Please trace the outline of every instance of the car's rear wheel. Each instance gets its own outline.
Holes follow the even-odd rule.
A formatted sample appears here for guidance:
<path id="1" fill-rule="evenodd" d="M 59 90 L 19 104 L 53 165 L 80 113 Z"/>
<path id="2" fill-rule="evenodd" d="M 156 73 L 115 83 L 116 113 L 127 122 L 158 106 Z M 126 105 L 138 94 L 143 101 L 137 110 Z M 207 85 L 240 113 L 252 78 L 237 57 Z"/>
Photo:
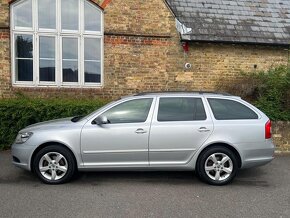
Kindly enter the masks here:
<path id="1" fill-rule="evenodd" d="M 220 146 L 216 146 L 205 150 L 200 155 L 197 162 L 197 173 L 200 178 L 207 183 L 213 185 L 224 185 L 229 183 L 233 180 L 236 175 L 238 167 L 237 157 L 235 155 L 232 151 L 225 147 Z"/>
<path id="2" fill-rule="evenodd" d="M 66 148 L 56 145 L 52 145 L 43 148 L 36 154 L 33 162 L 33 169 L 36 174 L 41 181 L 48 184 L 59 184 L 67 182 L 72 179 L 75 173 L 76 169 L 76 164 L 72 153 Z"/>

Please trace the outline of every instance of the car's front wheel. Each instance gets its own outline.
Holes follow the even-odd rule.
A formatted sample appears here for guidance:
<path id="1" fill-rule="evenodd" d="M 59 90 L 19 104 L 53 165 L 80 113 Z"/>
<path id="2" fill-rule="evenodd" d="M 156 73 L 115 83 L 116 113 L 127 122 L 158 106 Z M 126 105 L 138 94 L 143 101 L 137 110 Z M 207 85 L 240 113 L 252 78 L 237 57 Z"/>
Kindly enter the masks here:
<path id="1" fill-rule="evenodd" d="M 36 154 L 33 163 L 33 169 L 36 174 L 41 181 L 48 184 L 61 184 L 69 181 L 74 176 L 76 169 L 76 164 L 73 155 L 67 148 L 56 145 L 52 145 L 43 148 Z"/>
<path id="2" fill-rule="evenodd" d="M 216 146 L 205 150 L 200 155 L 198 159 L 197 166 L 197 173 L 200 178 L 207 183 L 213 185 L 224 185 L 229 183 L 233 180 L 236 175 L 238 167 L 237 157 L 235 155 L 232 151 L 225 147 L 220 146 Z"/>

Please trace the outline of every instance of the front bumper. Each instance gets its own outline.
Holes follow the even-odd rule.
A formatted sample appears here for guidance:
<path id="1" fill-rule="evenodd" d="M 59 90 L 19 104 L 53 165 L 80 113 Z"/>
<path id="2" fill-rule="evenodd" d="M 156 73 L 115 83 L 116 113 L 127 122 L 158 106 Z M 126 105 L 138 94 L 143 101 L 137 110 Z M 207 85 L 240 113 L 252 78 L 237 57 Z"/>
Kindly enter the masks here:
<path id="1" fill-rule="evenodd" d="M 12 163 L 16 166 L 24 169 L 27 170 L 31 171 L 30 164 L 32 155 L 34 151 L 35 147 L 27 144 L 25 143 L 23 144 L 13 144 L 11 147 L 11 151 L 13 159 Z"/>

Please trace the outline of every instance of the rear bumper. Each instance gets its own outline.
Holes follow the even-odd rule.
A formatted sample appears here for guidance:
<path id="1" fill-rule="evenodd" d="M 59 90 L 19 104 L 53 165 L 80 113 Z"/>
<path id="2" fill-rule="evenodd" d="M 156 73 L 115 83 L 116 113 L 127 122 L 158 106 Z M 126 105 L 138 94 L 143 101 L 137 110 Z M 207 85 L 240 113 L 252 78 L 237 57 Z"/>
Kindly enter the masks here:
<path id="1" fill-rule="evenodd" d="M 266 164 L 272 161 L 274 158 L 275 145 L 274 145 L 272 140 L 271 139 L 261 143 L 256 143 L 244 145 L 239 145 L 240 149 L 241 147 L 242 164 L 241 168 L 248 168 L 261 166 Z"/>
<path id="2" fill-rule="evenodd" d="M 13 144 L 11 147 L 11 151 L 13 160 L 12 163 L 16 166 L 26 170 L 31 170 L 30 167 L 30 162 L 35 146 L 27 145 L 25 143 L 23 144 Z"/>
<path id="3" fill-rule="evenodd" d="M 248 168 L 256 167 L 265 165 L 270 162 L 274 159 L 274 157 L 270 157 L 268 158 L 252 159 L 247 160 L 243 163 L 241 168 L 243 169 Z"/>

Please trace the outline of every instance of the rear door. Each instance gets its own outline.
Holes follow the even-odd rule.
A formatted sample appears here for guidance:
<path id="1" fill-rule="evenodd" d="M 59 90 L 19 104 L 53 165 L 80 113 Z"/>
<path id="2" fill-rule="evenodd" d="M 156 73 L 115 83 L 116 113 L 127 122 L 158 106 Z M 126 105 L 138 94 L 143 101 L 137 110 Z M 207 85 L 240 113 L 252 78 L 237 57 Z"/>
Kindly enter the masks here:
<path id="1" fill-rule="evenodd" d="M 157 105 L 155 109 L 151 126 L 149 145 L 149 159 L 150 165 L 156 165 L 185 164 L 190 161 L 195 152 L 206 140 L 213 131 L 213 124 L 210 118 L 208 110 L 204 106 L 204 98 L 200 97 L 177 97 L 161 97 L 157 99 Z"/>

